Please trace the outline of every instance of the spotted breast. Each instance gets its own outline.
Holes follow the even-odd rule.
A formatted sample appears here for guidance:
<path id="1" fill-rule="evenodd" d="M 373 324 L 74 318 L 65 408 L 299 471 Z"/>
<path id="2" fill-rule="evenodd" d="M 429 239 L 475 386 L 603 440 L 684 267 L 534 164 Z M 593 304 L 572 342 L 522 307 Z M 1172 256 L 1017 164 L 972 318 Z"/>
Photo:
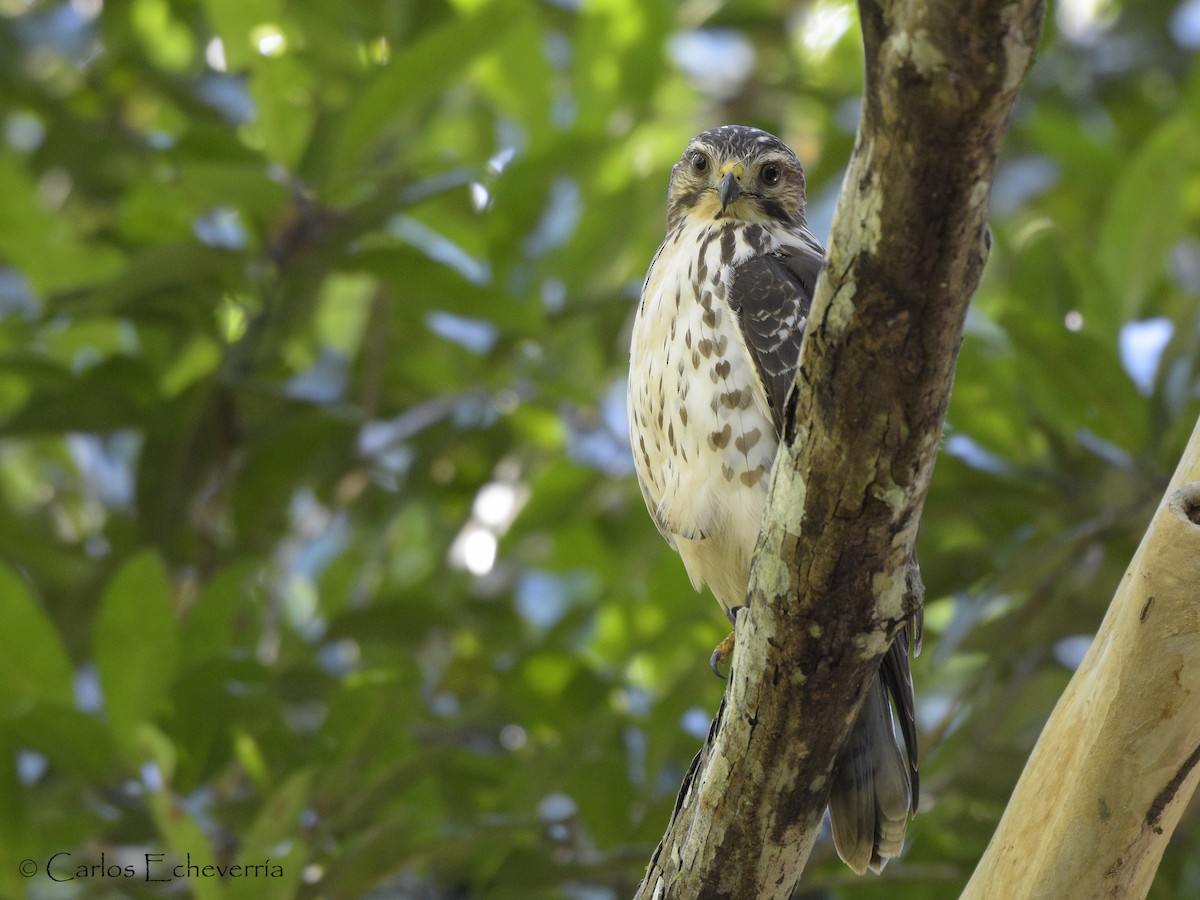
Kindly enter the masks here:
<path id="1" fill-rule="evenodd" d="M 718 220 L 695 227 L 678 226 L 666 239 L 650 270 L 634 327 L 632 357 L 642 363 L 631 370 L 628 402 L 638 479 L 654 521 L 681 556 L 695 588 L 708 584 L 726 612 L 742 605 L 777 444 L 773 412 L 729 300 L 737 268 L 748 259 L 777 251 L 781 242 L 764 227 Z"/>

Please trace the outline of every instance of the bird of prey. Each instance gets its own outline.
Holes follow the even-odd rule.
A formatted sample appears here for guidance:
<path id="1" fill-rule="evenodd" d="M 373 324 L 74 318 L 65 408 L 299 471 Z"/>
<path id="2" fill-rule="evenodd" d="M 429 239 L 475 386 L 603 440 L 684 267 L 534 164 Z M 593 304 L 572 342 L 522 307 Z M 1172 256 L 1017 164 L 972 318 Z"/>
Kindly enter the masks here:
<path id="1" fill-rule="evenodd" d="M 751 560 L 762 520 L 788 392 L 793 387 L 803 332 L 825 251 L 805 226 L 805 174 L 794 152 L 779 138 L 755 128 L 733 125 L 707 130 L 691 140 L 669 178 L 667 232 L 646 276 L 633 328 L 627 409 L 637 478 L 651 516 L 668 543 L 678 552 L 697 591 L 707 583 L 731 622 L 746 599 Z M 834 770 L 829 807 L 834 843 L 841 858 L 857 872 L 877 871 L 901 851 L 910 810 L 915 811 L 918 792 L 913 697 L 906 634 L 902 632 L 886 655 Z M 898 710 L 907 749 L 907 761 L 900 751 L 888 695 Z"/>

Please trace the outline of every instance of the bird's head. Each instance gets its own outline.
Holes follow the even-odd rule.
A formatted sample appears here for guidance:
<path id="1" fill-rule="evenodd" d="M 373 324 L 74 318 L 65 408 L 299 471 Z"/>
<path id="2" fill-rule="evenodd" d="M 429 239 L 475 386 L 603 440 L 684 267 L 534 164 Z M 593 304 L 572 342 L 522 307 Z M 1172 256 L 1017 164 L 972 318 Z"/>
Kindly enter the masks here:
<path id="1" fill-rule="evenodd" d="M 749 126 L 727 125 L 703 132 L 692 139 L 672 172 L 668 194 L 668 225 L 672 227 L 689 217 L 705 220 L 728 218 L 763 224 L 781 223 L 790 226 L 804 225 L 805 219 L 805 177 L 801 164 L 791 149 L 777 137 Z"/>

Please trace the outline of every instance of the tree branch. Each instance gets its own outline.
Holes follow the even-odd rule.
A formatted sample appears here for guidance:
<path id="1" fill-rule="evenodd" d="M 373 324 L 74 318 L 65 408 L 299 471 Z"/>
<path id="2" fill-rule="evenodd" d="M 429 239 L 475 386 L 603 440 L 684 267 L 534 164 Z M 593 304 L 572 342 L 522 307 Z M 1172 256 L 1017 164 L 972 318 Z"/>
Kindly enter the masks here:
<path id="1" fill-rule="evenodd" d="M 998 827 L 963 896 L 964 900 L 1076 897 L 1137 898 L 1147 895 L 1165 846 L 1200 778 L 1200 422 L 1091 646 L 1042 733 Z"/>
<path id="2" fill-rule="evenodd" d="M 906 618 L 905 577 L 944 419 L 967 305 L 979 281 L 987 251 L 986 208 L 1006 121 L 1040 36 L 1042 0 L 894 0 L 860 0 L 867 63 L 863 113 L 803 345 L 791 421 L 777 458 L 766 519 L 750 583 L 750 608 L 739 616 L 736 660 L 722 708 L 682 787 L 674 816 L 637 893 L 637 898 L 789 898 L 817 835 L 827 799 L 833 761 L 884 653 Z"/>

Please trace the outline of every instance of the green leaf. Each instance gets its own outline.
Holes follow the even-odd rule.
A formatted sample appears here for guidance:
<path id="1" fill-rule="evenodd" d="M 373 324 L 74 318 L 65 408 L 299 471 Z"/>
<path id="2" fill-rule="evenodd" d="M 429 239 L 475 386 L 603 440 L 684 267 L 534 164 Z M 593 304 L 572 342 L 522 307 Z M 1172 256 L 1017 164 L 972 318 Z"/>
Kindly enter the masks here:
<path id="1" fill-rule="evenodd" d="M 52 763 L 77 777 L 99 780 L 109 776 L 116 757 L 111 730 L 93 715 L 59 703 L 39 703 L 34 709 L 5 723 L 5 727 L 19 744 L 43 753 Z"/>
<path id="2" fill-rule="evenodd" d="M 1164 261 L 1182 232 L 1185 220 L 1184 196 L 1186 184 L 1192 177 L 1200 158 L 1200 133 L 1192 117 L 1181 115 L 1163 124 L 1126 165 L 1121 179 L 1113 193 L 1100 231 L 1097 262 L 1117 297 L 1127 319 L 1139 316 L 1149 289 L 1164 275 Z"/>
<path id="3" fill-rule="evenodd" d="M 219 462 L 222 449 L 221 438 L 232 411 L 223 392 L 216 390 L 209 380 L 200 380 L 166 402 L 158 404 L 145 422 L 145 438 L 139 461 L 137 485 L 139 524 L 148 543 L 159 548 L 168 559 L 174 559 L 196 540 L 196 533 L 180 515 Z"/>
<path id="4" fill-rule="evenodd" d="M 136 747 L 134 727 L 141 722 L 153 722 L 162 711 L 179 659 L 178 629 L 173 608 L 170 583 L 163 563 L 153 551 L 143 551 L 124 565 L 111 580 L 103 597 L 93 633 L 94 657 L 103 692 L 105 708 L 120 741 L 128 750 Z"/>
<path id="5" fill-rule="evenodd" d="M 201 290 L 208 297 L 239 286 L 244 258 L 241 254 L 202 245 L 191 240 L 157 246 L 136 256 L 123 268 L 119 275 L 71 304 L 68 311 L 83 312 L 106 312 L 119 309 L 136 315 L 150 311 L 146 299 L 163 296 L 176 306 L 190 292 Z"/>
<path id="6" fill-rule="evenodd" d="M 259 60 L 250 83 L 251 94 L 258 107 L 257 129 L 262 135 L 265 154 L 270 160 L 280 163 L 292 170 L 296 168 L 311 131 L 314 115 L 310 95 L 312 76 L 292 54 L 276 58 Z"/>
<path id="7" fill-rule="evenodd" d="M 541 45 L 545 38 L 544 29 L 536 20 L 529 18 L 510 32 L 502 43 L 498 43 L 494 51 L 481 57 L 476 66 L 476 78 L 482 87 L 494 100 L 497 106 L 536 135 L 551 124 L 552 89 L 554 74 L 544 53 L 531 53 L 529 48 Z"/>
<path id="8" fill-rule="evenodd" d="M 333 412 L 306 404 L 264 397 L 265 405 L 251 413 L 257 400 L 246 394 L 241 397 L 247 416 L 254 415 L 261 427 L 245 447 L 244 465 L 232 502 L 236 532 L 246 546 L 252 546 L 277 533 L 297 486 L 319 479 L 323 472 L 338 471 L 353 452 L 354 424 Z"/>
<path id="9" fill-rule="evenodd" d="M 216 865 L 217 860 L 207 836 L 195 819 L 169 790 L 160 788 L 149 792 L 146 799 L 160 834 L 166 842 L 166 849 L 173 851 L 165 860 L 152 864 L 158 877 L 173 877 L 174 865 L 195 866 L 197 871 L 185 876 L 189 893 L 200 900 L 219 900 L 226 896 L 221 877 L 203 876 L 204 867 Z"/>
<path id="10" fill-rule="evenodd" d="M 6 566 L 0 563 L 0 637 L 0 713 L 8 715 L 37 703 L 71 704 L 73 696 L 71 665 L 56 629 L 22 578 Z"/>
<path id="11" fill-rule="evenodd" d="M 109 246 L 85 242 L 71 226 L 78 219 L 52 214 L 38 198 L 37 188 L 27 174 L 10 159 L 0 157 L 0 254 L 0 260 L 21 270 L 37 292 L 49 293 L 98 281 L 115 274 L 121 267 L 121 255 Z"/>
<path id="12" fill-rule="evenodd" d="M 152 374 L 141 359 L 118 356 L 91 367 L 60 389 L 50 389 L 33 394 L 25 405 L 4 423 L 0 430 L 9 435 L 41 434 L 68 431 L 108 432 L 120 428 L 138 426 L 151 405 L 155 391 Z"/>
<path id="13" fill-rule="evenodd" d="M 253 596 L 262 566 L 258 560 L 251 557 L 225 567 L 211 579 L 192 604 L 182 625 L 181 666 L 187 668 L 200 665 L 211 660 L 221 660 L 237 649 L 250 650 L 258 631 L 249 631 L 246 626 L 255 622 L 255 616 L 248 614 L 258 608 Z"/>
<path id="14" fill-rule="evenodd" d="M 135 183 L 120 200 L 116 213 L 122 235 L 129 240 L 148 245 L 190 240 L 196 218 L 216 206 L 232 207 L 244 213 L 246 219 L 263 221 L 272 219 L 288 202 L 288 192 L 285 186 L 271 179 L 260 157 L 254 161 L 200 158 L 183 161 L 172 171 L 172 179 L 147 178 Z"/>
<path id="15" fill-rule="evenodd" d="M 313 801 L 311 794 L 314 770 L 302 769 L 295 773 L 267 799 L 241 845 L 242 858 L 251 863 L 261 863 L 267 859 L 283 868 L 283 878 L 255 879 L 240 879 L 232 883 L 230 897 L 263 898 L 289 898 L 294 897 L 306 862 L 307 850 L 303 843 L 297 839 L 302 811 Z"/>
<path id="16" fill-rule="evenodd" d="M 281 5 L 279 0 L 207 0 L 204 4 L 211 22 L 223 41 L 226 60 L 231 70 L 237 71 L 253 64 L 259 55 L 252 41 L 252 33 L 256 27 L 266 24 L 276 24 L 280 21 Z"/>
<path id="17" fill-rule="evenodd" d="M 348 178 L 372 151 L 381 135 L 395 125 L 401 113 L 412 113 L 418 105 L 442 91 L 462 75 L 465 69 L 484 48 L 492 46 L 520 19 L 525 8 L 502 2 L 493 2 L 474 14 L 437 28 L 393 57 L 385 71 L 361 94 L 350 108 L 342 124 L 332 171 Z"/>

